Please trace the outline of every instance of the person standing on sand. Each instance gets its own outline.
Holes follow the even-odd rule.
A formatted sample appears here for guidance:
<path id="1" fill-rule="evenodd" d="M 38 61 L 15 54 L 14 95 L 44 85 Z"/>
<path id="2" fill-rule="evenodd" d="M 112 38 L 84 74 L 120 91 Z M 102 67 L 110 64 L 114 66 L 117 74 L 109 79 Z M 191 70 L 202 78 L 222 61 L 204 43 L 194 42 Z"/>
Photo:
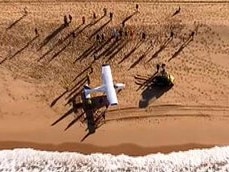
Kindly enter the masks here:
<path id="1" fill-rule="evenodd" d="M 190 35 L 190 38 L 193 39 L 195 34 L 195 32 L 193 30 Z"/>
<path id="2" fill-rule="evenodd" d="M 156 67 L 157 70 L 156 73 L 159 73 L 160 68 L 160 64 L 157 64 Z"/>
<path id="3" fill-rule="evenodd" d="M 153 49 L 156 43 L 156 39 L 154 39 L 150 41 L 152 47 Z"/>
<path id="4" fill-rule="evenodd" d="M 99 42 L 101 42 L 101 36 L 98 34 L 96 34 L 96 40 L 97 44 Z"/>
<path id="5" fill-rule="evenodd" d="M 141 37 L 141 38 L 143 42 L 146 38 L 146 33 L 144 32 L 142 32 Z"/>
<path id="6" fill-rule="evenodd" d="M 134 31 L 133 33 L 132 29 L 129 30 L 129 35 L 130 39 L 133 39 L 134 37 Z"/>
<path id="7" fill-rule="evenodd" d="M 137 13 L 139 9 L 139 5 L 137 3 L 135 7 L 136 7 L 136 11 Z"/>
<path id="8" fill-rule="evenodd" d="M 106 115 L 105 114 L 108 107 L 106 107 L 106 110 L 102 112 L 102 116 L 105 122 L 105 117 Z"/>
<path id="9" fill-rule="evenodd" d="M 165 63 L 162 63 L 161 67 L 162 69 L 161 73 L 163 74 L 161 75 L 165 75 L 166 74 L 165 69 L 165 65 L 166 67 Z"/>
<path id="10" fill-rule="evenodd" d="M 86 78 L 88 84 L 89 86 L 91 82 L 90 79 L 90 73 L 87 73 Z"/>
<path id="11" fill-rule="evenodd" d="M 93 56 L 94 57 L 94 61 L 96 61 L 98 57 L 98 53 L 96 51 Z"/>
<path id="12" fill-rule="evenodd" d="M 84 26 L 85 22 L 85 16 L 83 16 L 82 19 L 82 23 Z"/>
<path id="13" fill-rule="evenodd" d="M 101 33 L 101 41 L 103 42 L 105 39 L 105 34 L 103 33 Z"/>
<path id="14" fill-rule="evenodd" d="M 119 30 L 118 32 L 115 28 L 113 31 L 113 34 L 116 41 L 120 40 L 119 39 L 120 34 L 119 36 Z"/>
<path id="15" fill-rule="evenodd" d="M 93 19 L 95 20 L 97 17 L 95 12 L 93 12 Z"/>
<path id="16" fill-rule="evenodd" d="M 108 15 L 107 14 L 107 9 L 105 8 L 103 8 L 104 16 Z"/>
<path id="17" fill-rule="evenodd" d="M 116 35 L 116 29 L 114 27 L 112 30 L 112 37 L 114 37 L 115 39 Z"/>
<path id="18" fill-rule="evenodd" d="M 67 26 L 68 24 L 67 16 L 65 14 L 64 19 L 64 25 Z"/>
<path id="19" fill-rule="evenodd" d="M 128 37 L 128 31 L 126 30 L 124 30 L 124 35 L 127 39 Z"/>
<path id="20" fill-rule="evenodd" d="M 113 18 L 113 13 L 111 12 L 109 13 L 110 19 L 111 21 Z"/>
<path id="21" fill-rule="evenodd" d="M 72 37 L 75 38 L 76 38 L 76 35 L 74 31 L 72 33 Z"/>
<path id="22" fill-rule="evenodd" d="M 92 64 L 89 66 L 90 70 L 89 74 L 93 73 L 94 69 L 93 70 Z"/>
<path id="23" fill-rule="evenodd" d="M 173 38 L 174 36 L 174 32 L 172 30 L 170 33 L 170 38 Z"/>
<path id="24" fill-rule="evenodd" d="M 24 10 L 24 16 L 27 16 L 28 14 L 27 7 L 25 7 Z"/>
<path id="25" fill-rule="evenodd" d="M 35 28 L 34 30 L 35 32 L 35 34 L 38 38 L 39 34 L 37 28 Z"/>
<path id="26" fill-rule="evenodd" d="M 119 32 L 119 36 L 121 40 L 123 36 L 123 31 L 121 27 L 118 32 Z"/>

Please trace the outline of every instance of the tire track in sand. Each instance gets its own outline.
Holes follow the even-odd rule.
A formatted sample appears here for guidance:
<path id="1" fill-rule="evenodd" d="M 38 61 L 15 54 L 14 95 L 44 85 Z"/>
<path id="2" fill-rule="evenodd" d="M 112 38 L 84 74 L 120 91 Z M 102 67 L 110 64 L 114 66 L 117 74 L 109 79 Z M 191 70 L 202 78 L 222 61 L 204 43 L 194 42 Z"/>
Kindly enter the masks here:
<path id="1" fill-rule="evenodd" d="M 117 109 L 109 110 L 107 114 L 107 119 L 104 121 L 106 122 L 123 121 L 136 120 L 152 118 L 203 118 L 210 118 L 214 117 L 215 118 L 224 117 L 228 118 L 229 116 L 229 115 L 223 115 L 219 114 L 215 115 L 210 114 L 210 112 L 228 112 L 229 110 L 229 106 L 208 105 L 187 105 L 168 104 L 164 105 L 156 105 L 150 106 L 146 109 L 141 109 L 137 107 L 129 107 Z M 145 112 L 145 113 L 149 112 L 149 111 L 155 114 L 139 115 Z M 168 112 L 168 110 L 175 111 L 177 112 Z M 120 113 L 123 115 L 116 115 Z"/>

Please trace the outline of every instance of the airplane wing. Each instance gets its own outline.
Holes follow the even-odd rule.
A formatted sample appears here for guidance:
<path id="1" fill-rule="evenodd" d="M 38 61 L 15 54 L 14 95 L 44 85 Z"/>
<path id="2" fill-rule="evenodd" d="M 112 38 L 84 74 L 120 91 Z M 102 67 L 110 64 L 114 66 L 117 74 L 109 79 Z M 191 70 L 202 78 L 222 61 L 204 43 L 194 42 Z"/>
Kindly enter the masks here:
<path id="1" fill-rule="evenodd" d="M 102 77 L 105 88 L 106 93 L 108 101 L 109 101 L 110 105 L 117 105 L 118 103 L 116 92 L 115 90 L 112 76 L 111 71 L 110 65 L 103 65 L 102 68 Z"/>

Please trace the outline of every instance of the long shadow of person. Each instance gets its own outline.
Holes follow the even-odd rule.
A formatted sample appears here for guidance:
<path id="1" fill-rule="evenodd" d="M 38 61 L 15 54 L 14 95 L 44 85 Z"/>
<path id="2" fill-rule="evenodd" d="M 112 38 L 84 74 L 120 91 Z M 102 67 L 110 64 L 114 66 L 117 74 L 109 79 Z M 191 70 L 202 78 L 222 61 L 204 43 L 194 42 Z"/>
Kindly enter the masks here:
<path id="1" fill-rule="evenodd" d="M 147 78 L 148 77 L 139 76 L 141 75 L 136 75 L 134 78 L 136 79 L 135 84 L 139 85 L 138 89 L 135 91 L 141 90 L 139 89 L 144 89 L 153 82 L 153 78 L 158 74 L 157 70 L 153 75 Z"/>
<path id="2" fill-rule="evenodd" d="M 59 118 L 54 122 L 50 125 L 53 126 L 55 125 L 64 119 L 72 113 L 78 114 L 76 113 L 78 113 L 78 109 L 82 108 L 83 107 L 83 103 L 76 103 L 76 100 L 75 99 L 71 100 L 73 101 L 72 104 L 72 108 L 65 113 Z"/>
<path id="3" fill-rule="evenodd" d="M 37 35 L 28 42 L 27 43 L 26 45 L 16 52 L 10 57 L 8 58 L 11 59 L 13 58 L 20 53 L 28 47 L 30 46 L 28 45 L 30 45 L 40 36 L 38 35 Z M 1 63 L 1 62 L 0 61 L 0 63 Z"/>
<path id="4" fill-rule="evenodd" d="M 124 58 L 119 61 L 118 64 L 120 64 L 133 54 L 143 43 L 142 41 L 139 41 L 130 52 L 127 53 L 124 57 Z"/>
<path id="5" fill-rule="evenodd" d="M 193 41 L 193 35 L 191 35 L 180 47 L 172 56 L 168 61 L 168 62 L 175 58 L 182 52 L 184 48 L 188 46 L 190 43 L 191 42 Z M 192 33 L 194 33 L 193 31 Z"/>
<path id="6" fill-rule="evenodd" d="M 18 23 L 28 15 L 28 13 L 26 10 L 25 13 L 19 18 L 11 24 L 9 24 L 11 25 L 7 27 L 6 30 L 9 30 L 10 29 Z"/>
<path id="7" fill-rule="evenodd" d="M 43 41 L 38 49 L 38 51 L 42 49 L 47 43 L 48 45 L 48 42 L 52 39 L 59 33 L 67 27 L 68 25 L 67 26 L 64 22 L 64 24 L 62 24 L 51 33 L 47 36 L 46 37 Z"/>
<path id="8" fill-rule="evenodd" d="M 158 57 L 159 53 L 161 53 L 168 45 L 173 39 L 172 37 L 169 37 L 160 47 L 152 56 L 147 62 L 149 62 L 153 59 L 157 57 Z"/>

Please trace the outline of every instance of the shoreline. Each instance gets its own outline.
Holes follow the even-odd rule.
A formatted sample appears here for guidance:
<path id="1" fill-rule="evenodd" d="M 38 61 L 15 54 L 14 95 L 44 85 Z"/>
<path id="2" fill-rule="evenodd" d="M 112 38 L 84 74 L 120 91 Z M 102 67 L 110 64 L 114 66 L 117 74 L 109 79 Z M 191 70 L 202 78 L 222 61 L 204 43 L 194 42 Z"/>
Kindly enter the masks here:
<path id="1" fill-rule="evenodd" d="M 200 149 L 211 148 L 217 146 L 224 146 L 222 145 L 217 145 L 211 144 L 207 145 L 203 144 L 193 143 L 178 145 L 159 146 L 153 147 L 144 147 L 133 144 L 123 144 L 112 146 L 97 146 L 92 144 L 74 143 L 51 144 L 46 144 L 31 142 L 27 142 L 7 141 L 1 141 L 0 144 L 0 150 L 10 149 L 23 148 L 30 148 L 43 151 L 48 151 L 69 152 L 75 152 L 84 154 L 101 153 L 106 153 L 110 154 L 115 155 L 123 154 L 131 156 L 143 156 L 151 154 L 159 153 L 163 153 L 165 154 L 175 152 L 183 151 L 187 151 L 193 149 Z"/>
<path id="2" fill-rule="evenodd" d="M 228 4 L 229 2 L 226 0 L 161 0 L 157 1 L 151 0 L 141 1 L 143 0 L 137 0 L 133 2 L 134 1 L 126 0 L 128 1 L 121 0 L 117 0 L 114 2 L 125 3 L 149 3 L 166 4 Z M 56 1 L 54 0 L 45 1 L 29 0 L 12 0 L 10 1 L 0 1 L 0 3 L 35 3 L 56 3 Z M 60 3 L 76 3 L 87 2 L 89 1 L 83 0 L 61 0 L 57 2 Z M 93 0 L 89 2 L 110 2 L 112 1 L 106 0 Z"/>

